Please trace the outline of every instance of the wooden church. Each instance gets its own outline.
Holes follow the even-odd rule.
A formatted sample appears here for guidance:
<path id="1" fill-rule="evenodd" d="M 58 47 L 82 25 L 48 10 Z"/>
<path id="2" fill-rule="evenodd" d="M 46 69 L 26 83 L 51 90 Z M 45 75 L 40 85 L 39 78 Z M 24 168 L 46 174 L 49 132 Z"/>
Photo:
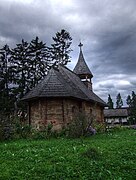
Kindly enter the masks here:
<path id="1" fill-rule="evenodd" d="M 98 123 L 100 122 L 104 122 L 104 116 L 103 111 L 106 103 L 101 99 L 93 92 L 91 80 L 93 76 L 85 61 L 82 50 L 82 43 L 79 44 L 80 50 L 78 61 L 73 71 L 72 71 L 66 67 L 59 65 L 59 68 L 52 67 L 45 78 L 22 99 L 28 103 L 28 119 L 29 123 L 32 127 L 36 129 L 40 129 L 44 127 L 50 123 L 52 123 L 54 130 L 60 130 L 72 121 L 76 114 L 83 111 L 87 115 L 94 115 L 95 119 Z"/>

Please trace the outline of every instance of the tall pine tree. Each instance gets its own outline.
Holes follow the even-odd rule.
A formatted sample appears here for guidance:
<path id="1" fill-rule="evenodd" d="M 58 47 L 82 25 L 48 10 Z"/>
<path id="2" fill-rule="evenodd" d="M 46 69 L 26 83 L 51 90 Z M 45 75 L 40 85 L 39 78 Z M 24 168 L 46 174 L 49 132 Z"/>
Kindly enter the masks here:
<path id="1" fill-rule="evenodd" d="M 133 124 L 136 124 L 136 95 L 134 91 L 132 91 L 132 95 L 131 108 L 131 116 Z"/>
<path id="2" fill-rule="evenodd" d="M 111 97 L 109 93 L 108 97 L 108 101 L 107 104 L 109 109 L 113 109 L 113 107 L 114 105 Z"/>
<path id="3" fill-rule="evenodd" d="M 130 95 L 128 95 L 126 101 L 127 104 L 130 108 L 131 106 L 131 102 L 132 100 Z"/>
<path id="4" fill-rule="evenodd" d="M 14 49 L 12 49 L 11 58 L 12 68 L 12 72 L 14 75 L 13 77 L 14 87 L 16 87 L 14 93 L 16 94 L 16 98 L 20 100 L 29 89 L 29 81 L 30 75 L 29 77 L 30 71 L 30 67 L 28 66 L 29 56 L 29 45 L 26 41 L 22 40 L 22 41 L 19 45 L 18 43 Z"/>
<path id="5" fill-rule="evenodd" d="M 11 54 L 9 53 L 11 53 L 10 49 L 8 45 L 6 45 L 1 49 L 0 50 L 0 109 L 1 113 L 9 113 L 11 112 L 13 107 L 12 106 L 13 102 L 12 104 L 12 97 L 10 83 L 11 83 L 10 74 L 10 60 Z"/>
<path id="6" fill-rule="evenodd" d="M 69 62 L 70 62 L 70 57 L 69 53 L 72 51 L 70 47 L 72 42 L 72 36 L 71 38 L 70 33 L 63 29 L 61 31 L 56 33 L 56 36 L 52 38 L 54 42 L 55 43 L 51 44 L 51 49 L 50 47 L 51 52 L 51 56 L 53 60 L 55 65 L 56 65 L 60 64 L 65 65 Z"/>
<path id="7" fill-rule="evenodd" d="M 120 94 L 119 92 L 116 98 L 116 108 L 121 108 L 123 106 L 123 102 Z"/>
<path id="8" fill-rule="evenodd" d="M 113 109 L 113 105 L 114 106 L 110 93 L 108 96 L 108 100 L 107 104 L 109 109 Z"/>
<path id="9" fill-rule="evenodd" d="M 29 58 L 29 62 L 28 62 L 30 70 L 29 72 L 31 73 L 29 73 L 30 79 L 30 88 L 35 87 L 36 83 L 37 85 L 38 83 L 47 73 L 49 68 L 50 58 L 49 56 L 48 58 L 48 49 L 45 44 L 41 41 L 40 42 L 38 37 L 37 37 L 31 41 L 29 48 L 29 53 L 30 51 Z"/>
<path id="10" fill-rule="evenodd" d="M 131 124 L 136 124 L 136 95 L 134 91 L 133 90 L 131 95 L 132 96 L 128 95 L 127 100 L 126 100 L 129 107 L 129 109 L 130 115 L 129 120 Z"/>

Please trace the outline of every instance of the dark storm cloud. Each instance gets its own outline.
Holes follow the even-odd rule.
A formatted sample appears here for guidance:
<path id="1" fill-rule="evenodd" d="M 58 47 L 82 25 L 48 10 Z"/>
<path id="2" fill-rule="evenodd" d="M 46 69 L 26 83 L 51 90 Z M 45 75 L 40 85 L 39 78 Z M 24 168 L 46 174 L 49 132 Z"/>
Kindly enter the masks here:
<path id="1" fill-rule="evenodd" d="M 136 61 L 135 63 L 136 54 L 136 50 L 135 52 L 136 47 L 135 43 L 136 39 L 136 32 L 123 32 L 123 29 L 122 32 L 121 32 L 116 33 L 112 32 L 112 35 L 109 36 L 107 33 L 107 37 L 99 39 L 100 45 L 100 49 L 98 48 L 97 52 L 99 55 L 99 61 L 101 61 L 103 62 L 101 68 L 101 69 L 105 66 L 109 67 L 110 68 L 105 71 L 108 72 L 114 73 L 115 71 L 120 73 L 127 73 L 125 72 L 131 73 L 135 73 L 135 69 Z"/>
<path id="2" fill-rule="evenodd" d="M 95 72 L 102 72 L 107 74 L 114 73 L 135 73 L 136 61 L 135 62 L 136 54 L 136 50 L 135 52 L 136 46 L 135 44 L 136 40 L 136 10 L 135 12 L 136 2 L 134 1 L 120 1 L 114 0 L 112 1 L 103 1 L 101 4 L 100 1 L 88 1 L 87 0 L 88 4 L 84 3 L 79 7 L 82 8 L 83 12 L 87 12 L 88 18 L 90 14 L 90 22 L 93 15 L 95 21 L 92 27 L 86 29 L 86 35 L 90 41 L 88 41 L 90 47 L 87 49 L 91 49 L 94 57 L 88 53 L 88 59 L 90 59 L 90 65 L 94 60 Z M 92 7 L 94 9 L 92 12 Z M 97 10 L 100 9 L 100 11 Z M 96 15 L 95 12 L 93 12 L 96 11 Z"/>
<path id="3" fill-rule="evenodd" d="M 73 51 L 71 55 L 72 57 L 72 61 L 69 67 L 73 68 L 77 60 L 79 51 L 77 45 L 81 39 L 84 45 L 83 48 L 85 58 L 94 75 L 93 81 L 94 85 L 94 90 L 102 97 L 106 99 L 109 93 L 110 94 L 115 97 L 118 92 L 121 92 L 123 97 L 131 93 L 131 91 L 136 89 L 136 13 L 135 9 L 136 5 L 136 0 L 102 0 L 94 0 L 92 1 L 88 0 L 84 1 L 80 0 L 49 0 L 45 1 L 39 0 L 1 0 L 0 9 L 0 46 L 7 43 L 10 45 L 14 45 L 20 42 L 22 38 L 29 41 L 33 38 L 38 35 L 41 40 L 50 44 L 51 38 L 58 31 L 63 28 L 70 32 L 73 38 L 73 42 L 72 47 Z"/>
<path id="4" fill-rule="evenodd" d="M 43 3 L 39 4 L 39 2 L 35 0 L 35 3 L 29 4 L 18 1 L 12 1 L 8 0 L 8 7 L 4 0 L 1 2 L 0 11 L 0 22 L 0 33 L 1 39 L 11 39 L 11 43 L 15 43 L 20 41 L 23 38 L 27 40 L 31 40 L 34 36 L 38 35 L 39 36 L 43 39 L 49 42 L 50 36 L 48 36 L 54 33 L 56 28 L 57 30 L 59 26 L 57 21 L 55 20 L 60 18 L 56 16 L 56 14 L 52 12 L 52 8 L 50 3 L 47 1 Z M 59 21 L 60 25 L 61 23 L 61 18 Z"/>

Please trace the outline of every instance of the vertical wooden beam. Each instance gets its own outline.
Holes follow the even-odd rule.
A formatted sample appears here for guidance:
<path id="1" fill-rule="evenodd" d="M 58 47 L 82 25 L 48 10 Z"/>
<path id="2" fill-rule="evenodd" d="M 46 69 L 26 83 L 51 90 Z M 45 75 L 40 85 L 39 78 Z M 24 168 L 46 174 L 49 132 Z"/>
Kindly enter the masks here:
<path id="1" fill-rule="evenodd" d="M 46 120 L 45 125 L 47 121 L 47 107 L 48 109 L 47 99 L 45 99 L 45 122 Z"/>
<path id="2" fill-rule="evenodd" d="M 31 124 L 31 111 L 30 102 L 28 102 L 28 111 L 27 109 L 28 113 L 28 121 L 30 127 Z"/>
<path id="3" fill-rule="evenodd" d="M 63 123 L 65 121 L 64 112 L 64 100 L 62 98 L 62 115 Z"/>
<path id="4" fill-rule="evenodd" d="M 41 99 L 39 99 L 39 117 L 41 122 L 42 116 L 42 108 L 41 103 Z"/>

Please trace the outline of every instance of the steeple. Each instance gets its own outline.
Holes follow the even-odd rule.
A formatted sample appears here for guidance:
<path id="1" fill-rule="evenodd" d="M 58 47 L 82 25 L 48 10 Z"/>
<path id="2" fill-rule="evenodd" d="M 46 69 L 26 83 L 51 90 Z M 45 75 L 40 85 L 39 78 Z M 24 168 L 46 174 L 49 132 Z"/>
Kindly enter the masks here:
<path id="1" fill-rule="evenodd" d="M 93 76 L 89 68 L 86 63 L 83 55 L 82 48 L 83 45 L 80 41 L 80 44 L 78 45 L 80 49 L 80 51 L 78 61 L 73 71 L 75 73 L 80 77 L 81 81 L 82 81 L 86 84 L 88 88 L 92 90 L 92 86 L 91 79 Z"/>
<path id="2" fill-rule="evenodd" d="M 88 78 L 92 78 L 93 76 L 85 61 L 82 51 L 82 47 L 83 45 L 80 41 L 80 44 L 78 46 L 80 47 L 80 51 L 78 61 L 73 71 L 78 75 L 79 75 L 80 78 L 84 77 L 83 78 L 85 77 L 85 79 L 87 75 Z"/>

